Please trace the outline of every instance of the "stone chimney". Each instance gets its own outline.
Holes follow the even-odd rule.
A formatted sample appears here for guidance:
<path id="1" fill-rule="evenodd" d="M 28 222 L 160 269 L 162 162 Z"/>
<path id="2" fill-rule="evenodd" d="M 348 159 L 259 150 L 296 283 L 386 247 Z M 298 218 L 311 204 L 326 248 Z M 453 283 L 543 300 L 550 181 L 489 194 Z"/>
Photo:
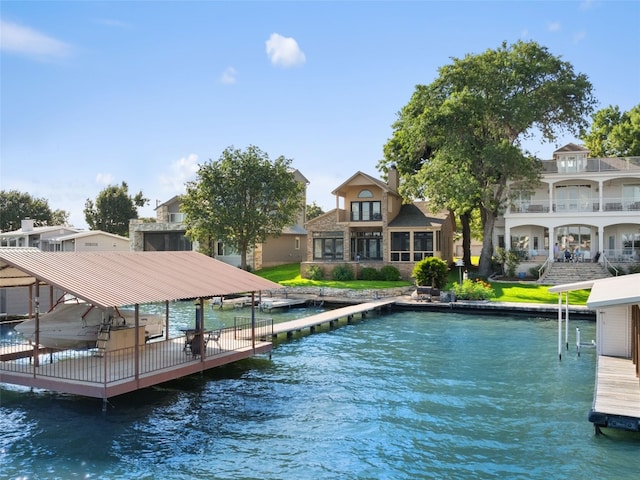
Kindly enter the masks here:
<path id="1" fill-rule="evenodd" d="M 34 230 L 34 220 L 32 219 L 27 218 L 22 220 L 21 221 L 21 228 L 22 232 L 30 232 Z"/>
<path id="2" fill-rule="evenodd" d="M 399 187 L 399 175 L 397 169 L 395 165 L 393 165 L 389 168 L 388 175 L 388 179 L 387 183 L 389 187 L 392 191 L 397 192 Z"/>

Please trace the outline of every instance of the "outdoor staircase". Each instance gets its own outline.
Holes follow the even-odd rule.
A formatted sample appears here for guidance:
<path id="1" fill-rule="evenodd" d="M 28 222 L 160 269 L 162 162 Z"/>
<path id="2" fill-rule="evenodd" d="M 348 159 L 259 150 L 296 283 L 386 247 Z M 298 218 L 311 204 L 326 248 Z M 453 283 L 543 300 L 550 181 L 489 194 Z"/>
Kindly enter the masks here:
<path id="1" fill-rule="evenodd" d="M 549 285 L 555 285 L 585 281 L 596 279 L 605 278 L 612 276 L 605 267 L 598 263 L 582 262 L 575 263 L 553 262 L 542 277 L 538 281 L 538 283 Z"/>
<path id="2" fill-rule="evenodd" d="M 107 347 L 108 342 L 110 338 L 110 331 L 111 323 L 103 323 L 100 327 L 96 343 L 96 350 L 94 353 L 95 356 L 103 357 Z"/>

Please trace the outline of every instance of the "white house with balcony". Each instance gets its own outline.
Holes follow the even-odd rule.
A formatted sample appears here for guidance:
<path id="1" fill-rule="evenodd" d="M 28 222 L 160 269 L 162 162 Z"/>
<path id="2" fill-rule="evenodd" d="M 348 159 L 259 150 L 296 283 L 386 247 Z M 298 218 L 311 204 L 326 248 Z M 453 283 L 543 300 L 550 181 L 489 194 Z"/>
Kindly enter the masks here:
<path id="1" fill-rule="evenodd" d="M 583 146 L 571 143 L 554 152 L 553 159 L 542 161 L 543 175 L 538 187 L 531 191 L 518 190 L 517 184 L 509 186 L 514 197 L 502 217 L 498 219 L 494 233 L 494 245 L 521 251 L 524 258 L 538 263 L 554 259 L 554 244 L 558 245 L 559 254 L 564 260 L 564 252 L 568 251 L 574 261 L 605 261 L 615 264 L 628 264 L 640 261 L 640 157 L 604 158 L 590 158 L 588 150 Z"/>

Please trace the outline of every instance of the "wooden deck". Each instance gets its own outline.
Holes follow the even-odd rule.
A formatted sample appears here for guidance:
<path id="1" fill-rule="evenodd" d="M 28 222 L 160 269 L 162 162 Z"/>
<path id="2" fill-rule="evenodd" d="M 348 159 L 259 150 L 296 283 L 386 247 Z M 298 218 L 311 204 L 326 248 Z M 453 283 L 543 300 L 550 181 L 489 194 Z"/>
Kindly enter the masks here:
<path id="1" fill-rule="evenodd" d="M 185 337 L 179 337 L 168 340 L 154 341 L 141 346 L 137 349 L 133 347 L 105 352 L 98 356 L 96 352 L 66 350 L 44 355 L 40 352 L 37 366 L 33 360 L 33 354 L 24 354 L 24 349 L 19 349 L 18 358 L 8 359 L 0 363 L 0 382 L 50 390 L 104 399 L 196 373 L 260 354 L 269 352 L 273 347 L 270 341 L 253 341 L 249 338 L 240 338 L 237 329 L 227 329 L 221 336 L 218 342 L 208 342 L 204 356 L 193 355 L 185 347 Z M 271 332 L 271 324 L 261 332 L 256 333 L 264 337 L 263 331 Z"/>
<path id="2" fill-rule="evenodd" d="M 395 303 L 398 298 L 388 298 L 385 299 L 349 306 L 327 311 L 307 317 L 291 321 L 274 324 L 273 329 L 273 336 L 274 338 L 281 334 L 285 334 L 290 338 L 294 332 L 299 332 L 305 329 L 309 329 L 312 334 L 315 330 L 315 328 L 324 324 L 328 324 L 332 327 L 339 319 L 346 318 L 349 322 L 355 314 L 360 314 L 363 318 L 367 313 Z"/>
<path id="3" fill-rule="evenodd" d="M 635 367 L 631 359 L 603 356 L 599 356 L 596 372 L 596 381 L 592 411 L 589 416 L 589 420 L 597 426 L 636 431 L 640 430 L 640 379 L 636 376 Z"/>

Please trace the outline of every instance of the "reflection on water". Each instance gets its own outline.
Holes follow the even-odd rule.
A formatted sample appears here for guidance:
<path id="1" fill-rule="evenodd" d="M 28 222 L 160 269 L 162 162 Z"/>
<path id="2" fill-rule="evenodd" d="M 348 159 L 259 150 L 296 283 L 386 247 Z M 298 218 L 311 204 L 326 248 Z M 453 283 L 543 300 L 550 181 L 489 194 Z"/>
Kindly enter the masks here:
<path id="1" fill-rule="evenodd" d="M 551 320 L 414 312 L 404 312 L 377 316 L 330 332 L 312 335 L 278 345 L 271 356 L 254 358 L 110 400 L 107 414 L 102 414 L 99 400 L 5 386 L 0 391 L 0 478 L 196 478 L 325 479 L 396 478 L 524 478 L 635 478 L 640 470 L 640 436 L 614 431 L 597 438 L 587 418 L 593 395 L 595 352 L 589 348 L 578 358 L 573 350 L 557 361 L 557 324 Z M 172 320 L 180 329 L 192 322 L 193 305 L 184 305 L 179 319 L 177 304 Z M 580 326 L 584 342 L 595 337 L 594 323 L 575 321 L 572 327 Z M 225 322 L 237 312 L 222 311 L 204 320 Z"/>

